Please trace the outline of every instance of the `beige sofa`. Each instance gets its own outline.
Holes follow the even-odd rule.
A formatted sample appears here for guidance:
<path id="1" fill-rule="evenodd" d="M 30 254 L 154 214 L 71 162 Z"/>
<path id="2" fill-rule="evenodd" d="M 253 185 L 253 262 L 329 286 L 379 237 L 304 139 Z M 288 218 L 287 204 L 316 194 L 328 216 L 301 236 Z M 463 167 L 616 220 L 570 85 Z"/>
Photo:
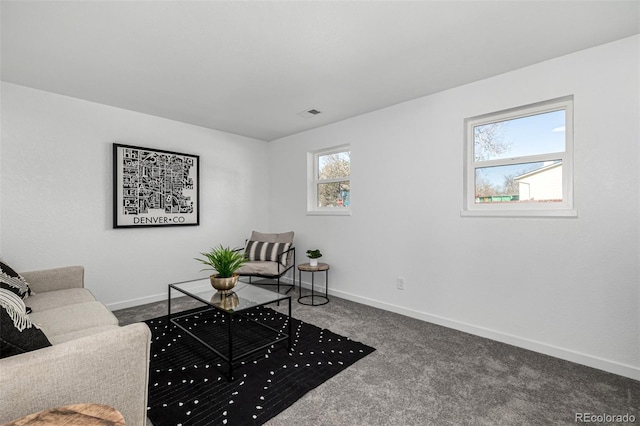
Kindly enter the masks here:
<path id="1" fill-rule="evenodd" d="M 127 425 L 137 426 L 146 424 L 148 374 L 151 334 L 149 328 L 143 323 L 119 327 L 117 318 L 84 287 L 84 267 L 75 266 L 47 270 L 21 273 L 35 293 L 24 301 L 33 311 L 30 315 L 31 320 L 40 326 L 52 345 L 41 349 L 0 359 L 0 424 L 44 409 L 79 403 L 97 403 L 112 406 L 121 411 Z"/>

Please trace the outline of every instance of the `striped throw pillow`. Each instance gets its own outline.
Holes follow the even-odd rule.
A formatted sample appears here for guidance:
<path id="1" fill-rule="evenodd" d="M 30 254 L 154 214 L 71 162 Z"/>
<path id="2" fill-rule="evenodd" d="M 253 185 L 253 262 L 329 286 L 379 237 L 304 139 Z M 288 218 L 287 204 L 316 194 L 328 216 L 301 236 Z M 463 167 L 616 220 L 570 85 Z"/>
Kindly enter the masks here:
<path id="1" fill-rule="evenodd" d="M 245 255 L 249 261 L 273 261 L 275 262 L 279 260 L 278 256 L 290 249 L 290 243 L 274 243 L 258 241 L 249 241 L 245 251 Z M 280 259 L 282 265 L 286 266 L 288 255 L 283 255 Z"/>
<path id="2" fill-rule="evenodd" d="M 51 344 L 45 335 L 26 313 L 26 308 L 22 299 L 17 295 L 11 291 L 4 289 L 0 289 L 0 328 L 2 332 L 0 335 L 0 358 L 3 358 L 50 346 Z"/>
<path id="3" fill-rule="evenodd" d="M 28 284 L 23 277 L 3 261 L 0 259 L 0 288 L 9 290 L 21 297 L 23 300 L 33 293 Z"/>

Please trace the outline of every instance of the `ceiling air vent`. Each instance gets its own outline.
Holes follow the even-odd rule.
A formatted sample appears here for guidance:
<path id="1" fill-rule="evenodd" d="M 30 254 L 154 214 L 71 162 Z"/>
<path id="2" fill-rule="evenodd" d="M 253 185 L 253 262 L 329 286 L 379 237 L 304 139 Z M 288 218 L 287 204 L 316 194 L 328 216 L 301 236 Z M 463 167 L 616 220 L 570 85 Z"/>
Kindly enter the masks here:
<path id="1" fill-rule="evenodd" d="M 322 113 L 318 109 L 312 108 L 305 110 L 298 113 L 296 114 L 298 115 L 305 118 L 311 118 Z"/>

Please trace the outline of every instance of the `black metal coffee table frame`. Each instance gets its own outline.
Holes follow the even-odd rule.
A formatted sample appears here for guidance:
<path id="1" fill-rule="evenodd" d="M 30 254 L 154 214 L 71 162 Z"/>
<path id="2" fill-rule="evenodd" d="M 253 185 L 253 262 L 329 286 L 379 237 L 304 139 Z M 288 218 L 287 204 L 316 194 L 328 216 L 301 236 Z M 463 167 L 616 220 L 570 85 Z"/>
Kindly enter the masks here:
<path id="1" fill-rule="evenodd" d="M 202 280 L 188 281 L 168 285 L 168 306 L 167 323 L 180 329 L 193 338 L 228 364 L 227 380 L 233 382 L 233 365 L 242 359 L 286 340 L 288 350 L 291 350 L 292 327 L 291 322 L 291 297 L 243 283 L 239 283 L 236 287 L 242 286 L 237 293 L 241 295 L 244 286 L 250 286 L 249 293 L 258 293 L 262 301 L 257 301 L 245 299 L 241 296 L 239 305 L 234 309 L 224 309 L 205 299 L 213 293 L 211 291 L 193 292 L 180 287 L 180 285 L 191 284 Z M 228 318 L 227 325 L 228 347 L 227 355 L 223 353 L 179 323 L 177 320 L 195 316 L 204 311 L 213 309 L 222 313 Z M 233 339 L 234 317 L 241 317 L 275 333 L 275 339 L 239 354 L 234 354 Z M 288 334 L 273 328 L 241 313 L 256 308 L 279 302 L 287 299 L 288 305 Z M 201 310 L 195 311 L 191 310 L 188 314 L 171 314 L 171 290 L 175 290 L 206 305 Z M 266 300 L 272 297 L 274 300 Z"/>

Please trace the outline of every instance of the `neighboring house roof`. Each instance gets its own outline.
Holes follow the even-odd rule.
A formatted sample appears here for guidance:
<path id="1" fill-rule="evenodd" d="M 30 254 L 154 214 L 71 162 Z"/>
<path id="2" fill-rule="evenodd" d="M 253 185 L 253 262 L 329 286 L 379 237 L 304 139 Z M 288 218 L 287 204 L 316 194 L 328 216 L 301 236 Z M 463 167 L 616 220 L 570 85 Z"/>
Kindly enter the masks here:
<path id="1" fill-rule="evenodd" d="M 521 175 L 514 177 L 514 180 L 520 180 L 531 176 L 540 173 L 547 171 L 554 168 L 562 166 L 562 161 L 558 161 L 556 162 L 531 171 Z"/>

